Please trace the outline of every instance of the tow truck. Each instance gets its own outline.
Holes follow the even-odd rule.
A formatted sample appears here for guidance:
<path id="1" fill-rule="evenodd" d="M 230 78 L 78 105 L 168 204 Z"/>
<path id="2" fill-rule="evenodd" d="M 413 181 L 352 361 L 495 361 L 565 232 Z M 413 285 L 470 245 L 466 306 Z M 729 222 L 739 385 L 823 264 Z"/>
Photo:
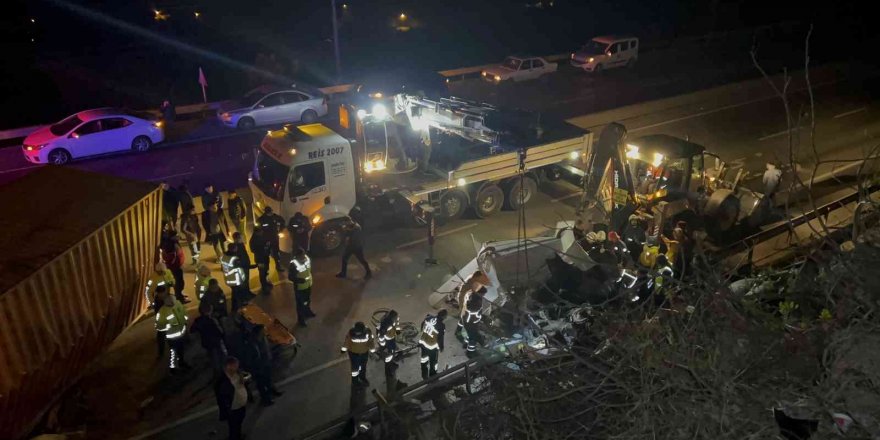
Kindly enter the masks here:
<path id="1" fill-rule="evenodd" d="M 422 222 L 428 213 L 443 221 L 457 219 L 470 207 L 479 218 L 489 217 L 503 208 L 516 209 L 530 200 L 542 180 L 557 180 L 567 173 L 580 173 L 592 140 L 592 133 L 562 121 L 543 119 L 531 113 L 502 111 L 490 105 L 450 98 L 429 99 L 422 95 L 401 93 L 374 103 L 370 109 L 349 105 L 340 106 L 338 126 L 330 127 L 320 124 L 284 127 L 267 133 L 259 148 L 248 182 L 254 198 L 254 216 L 260 216 L 267 206 L 287 221 L 298 211 L 310 218 L 313 225 L 312 249 L 324 253 L 334 252 L 342 245 L 341 225 L 355 204 L 366 212 L 391 220 L 405 218 Z M 288 252 L 291 247 L 290 237 L 282 231 L 280 239 L 281 249 Z"/>

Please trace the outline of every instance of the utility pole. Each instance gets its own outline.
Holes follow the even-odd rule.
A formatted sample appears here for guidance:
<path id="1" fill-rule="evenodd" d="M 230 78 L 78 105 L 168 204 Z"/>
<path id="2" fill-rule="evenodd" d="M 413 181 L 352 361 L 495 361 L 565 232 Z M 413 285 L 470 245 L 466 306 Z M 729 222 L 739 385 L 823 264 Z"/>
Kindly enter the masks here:
<path id="1" fill-rule="evenodd" d="M 334 50 L 336 67 L 336 83 L 339 84 L 341 80 L 341 66 L 339 44 L 337 16 L 336 4 L 336 0 L 330 0 L 331 4 L 332 23 L 333 33 Z"/>

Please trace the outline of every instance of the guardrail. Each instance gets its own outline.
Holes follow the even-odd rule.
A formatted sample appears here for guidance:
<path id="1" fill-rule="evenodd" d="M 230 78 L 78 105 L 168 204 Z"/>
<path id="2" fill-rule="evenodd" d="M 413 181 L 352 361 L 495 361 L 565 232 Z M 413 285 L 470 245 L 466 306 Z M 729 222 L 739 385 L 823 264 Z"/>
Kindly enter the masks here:
<path id="1" fill-rule="evenodd" d="M 655 41 L 650 43 L 643 43 L 639 49 L 643 53 L 667 48 L 675 44 L 685 44 L 690 43 L 709 44 L 713 42 L 722 41 L 737 36 L 750 35 L 759 32 L 763 32 L 778 27 L 790 26 L 793 22 L 785 22 L 779 24 L 740 29 L 728 31 L 716 32 L 699 36 Z M 441 71 L 437 72 L 451 81 L 463 79 L 478 74 L 483 70 L 495 64 L 481 65 Z M 213 102 L 184 105 L 176 107 L 176 114 L 181 115 L 187 115 L 217 110 L 222 104 L 228 102 L 227 100 Z M 48 125 L 48 124 L 32 126 L 0 131 L 0 141 L 23 138 L 35 131 Z M 343 84 L 320 88 L 323 93 L 330 95 L 349 92 L 355 84 Z M 547 61 L 558 62 L 569 58 L 570 52 L 543 56 Z M 149 111 L 158 111 L 153 108 Z"/>

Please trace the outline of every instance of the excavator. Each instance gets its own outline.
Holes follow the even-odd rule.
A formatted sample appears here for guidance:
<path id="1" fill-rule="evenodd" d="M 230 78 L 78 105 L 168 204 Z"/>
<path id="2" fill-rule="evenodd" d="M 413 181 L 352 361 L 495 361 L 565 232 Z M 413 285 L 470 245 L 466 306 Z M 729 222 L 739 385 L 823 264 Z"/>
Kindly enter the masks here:
<path id="1" fill-rule="evenodd" d="M 756 226 L 762 216 L 761 195 L 740 187 L 741 169 L 733 180 L 724 180 L 729 170 L 718 156 L 707 151 L 702 145 L 664 134 L 649 135 L 630 139 L 624 126 L 618 123 L 611 123 L 601 133 L 590 152 L 586 164 L 579 218 L 589 223 L 607 225 L 608 230 L 621 233 L 633 216 L 647 225 L 647 234 L 670 236 L 676 224 L 686 223 L 690 230 L 704 232 L 707 239 L 715 243 L 727 242 Z"/>

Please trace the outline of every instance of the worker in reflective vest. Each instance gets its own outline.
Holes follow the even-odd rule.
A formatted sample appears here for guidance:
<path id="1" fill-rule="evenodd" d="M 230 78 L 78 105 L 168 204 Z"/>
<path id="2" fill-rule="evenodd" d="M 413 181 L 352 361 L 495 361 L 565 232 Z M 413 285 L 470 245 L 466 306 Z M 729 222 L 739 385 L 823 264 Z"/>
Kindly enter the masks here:
<path id="1" fill-rule="evenodd" d="M 357 322 L 348 332 L 341 350 L 348 353 L 351 365 L 352 387 L 359 383 L 365 386 L 369 386 L 369 382 L 366 377 L 368 354 L 376 351 L 375 340 L 371 332 L 363 322 Z"/>
<path id="2" fill-rule="evenodd" d="M 456 302 L 461 310 L 460 317 L 456 331 L 456 335 L 462 335 L 464 330 L 463 323 L 465 312 L 464 312 L 467 296 L 473 292 L 483 289 L 490 284 L 489 278 L 482 271 L 478 270 L 467 277 L 459 287 L 458 293 L 456 298 Z"/>
<path id="3" fill-rule="evenodd" d="M 188 364 L 183 360 L 184 337 L 187 330 L 187 318 L 186 311 L 182 303 L 176 300 L 172 295 L 168 295 L 165 299 L 165 304 L 156 315 L 156 319 L 155 324 L 157 332 L 164 332 L 166 340 L 170 347 L 170 357 L 169 366 L 172 373 L 175 373 L 179 367 L 190 368 Z"/>
<path id="4" fill-rule="evenodd" d="M 660 305 L 665 301 L 666 297 L 670 293 L 670 287 L 668 284 L 673 278 L 674 272 L 672 267 L 671 267 L 665 254 L 659 254 L 656 259 L 654 269 L 654 276 L 649 282 L 649 283 L 653 289 L 652 293 L 656 304 Z"/>
<path id="5" fill-rule="evenodd" d="M 159 286 L 165 286 L 170 292 L 170 288 L 175 285 L 174 277 L 170 270 L 168 270 L 165 264 L 160 261 L 154 266 L 154 272 L 148 280 L 145 289 L 145 295 L 147 304 L 153 304 L 155 289 Z"/>
<path id="6" fill-rule="evenodd" d="M 390 309 L 379 323 L 377 327 L 377 337 L 379 346 L 384 350 L 384 360 L 386 364 L 391 363 L 397 350 L 397 344 L 396 337 L 401 330 L 398 312 Z"/>
<path id="7" fill-rule="evenodd" d="M 297 325 L 301 327 L 306 327 L 306 319 L 317 316 L 310 307 L 310 297 L 312 284 L 311 263 L 310 259 L 303 248 L 298 248 L 294 257 L 291 261 L 287 276 L 294 286 L 297 317 L 298 321 Z"/>
<path id="8" fill-rule="evenodd" d="M 245 273 L 239 262 L 239 257 L 237 256 L 238 244 L 232 242 L 228 247 L 224 256 L 220 258 L 220 261 L 226 283 L 230 288 L 232 292 L 232 310 L 233 314 L 241 307 L 247 303 L 252 295 L 249 290 L 249 286 L 244 284 L 245 277 Z"/>
<path id="9" fill-rule="evenodd" d="M 421 355 L 420 361 L 421 365 L 421 373 L 423 380 L 437 374 L 437 369 L 439 354 L 444 348 L 445 325 L 444 321 L 447 315 L 446 309 L 441 309 L 436 316 L 428 314 L 421 324 L 421 332 L 419 340 Z"/>
<path id="10" fill-rule="evenodd" d="M 464 309 L 463 324 L 465 332 L 464 339 L 468 357 L 476 353 L 476 347 L 477 343 L 483 344 L 483 339 L 478 327 L 478 323 L 482 320 L 483 295 L 486 291 L 485 286 L 478 291 L 471 293 L 467 297 Z"/>
<path id="11" fill-rule="evenodd" d="M 210 268 L 204 265 L 200 265 L 197 270 L 196 282 L 195 283 L 195 288 L 198 299 L 201 300 L 207 291 L 210 280 L 212 280 L 211 272 Z"/>

